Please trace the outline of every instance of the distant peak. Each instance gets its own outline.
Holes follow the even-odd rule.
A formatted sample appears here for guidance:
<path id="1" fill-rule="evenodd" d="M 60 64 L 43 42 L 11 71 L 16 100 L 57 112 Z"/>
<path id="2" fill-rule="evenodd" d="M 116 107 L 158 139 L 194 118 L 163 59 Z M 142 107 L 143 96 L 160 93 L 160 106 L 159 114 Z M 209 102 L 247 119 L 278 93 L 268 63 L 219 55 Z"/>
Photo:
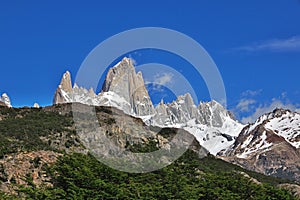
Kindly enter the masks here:
<path id="1" fill-rule="evenodd" d="M 121 62 L 131 63 L 132 61 L 130 58 L 126 57 L 124 57 Z"/>
<path id="2" fill-rule="evenodd" d="M 275 108 L 273 111 L 274 114 L 279 114 L 289 112 L 293 112 L 291 110 L 287 109 L 279 108 Z"/>
<path id="3" fill-rule="evenodd" d="M 3 93 L 0 98 L 0 102 L 3 102 L 6 106 L 11 107 L 12 107 L 11 102 L 9 96 L 5 93 Z"/>

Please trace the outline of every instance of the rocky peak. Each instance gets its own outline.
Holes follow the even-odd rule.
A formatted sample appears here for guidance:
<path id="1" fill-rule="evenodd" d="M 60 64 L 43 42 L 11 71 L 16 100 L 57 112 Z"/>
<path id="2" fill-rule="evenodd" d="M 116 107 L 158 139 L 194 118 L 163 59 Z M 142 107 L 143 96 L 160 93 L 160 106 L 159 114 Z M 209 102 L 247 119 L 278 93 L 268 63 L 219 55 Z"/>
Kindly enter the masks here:
<path id="1" fill-rule="evenodd" d="M 289 110 L 277 108 L 273 110 L 273 112 L 268 115 L 274 118 L 282 117 L 283 115 L 289 113 L 293 113 Z"/>
<path id="2" fill-rule="evenodd" d="M 63 76 L 59 85 L 56 91 L 54 97 L 53 102 L 54 106 L 56 104 L 66 103 L 70 101 L 70 97 L 73 91 L 71 77 L 71 75 L 69 71 L 66 71 L 63 75 Z"/>
<path id="3" fill-rule="evenodd" d="M 297 114 L 292 112 L 292 111 L 285 109 L 279 108 L 277 108 L 272 111 L 273 112 L 267 113 L 259 117 L 252 125 L 256 125 L 265 124 L 269 122 L 271 120 L 275 118 L 281 118 L 285 115 L 293 115 Z"/>
<path id="4" fill-rule="evenodd" d="M 102 91 L 105 92 L 112 91 L 118 94 L 118 93 L 122 95 L 119 96 L 123 96 L 123 95 L 119 90 L 120 85 L 123 84 L 128 87 L 129 78 L 133 78 L 133 74 L 137 79 L 137 75 L 135 72 L 134 66 L 132 65 L 132 61 L 128 58 L 124 57 L 118 64 L 117 63 L 114 67 L 110 68 L 106 76 L 105 81 L 102 87 Z M 126 100 L 130 99 L 127 97 L 127 95 L 124 95 L 128 99 Z"/>
<path id="5" fill-rule="evenodd" d="M 66 92 L 72 92 L 72 86 L 71 75 L 69 71 L 66 71 L 63 75 L 63 76 L 60 83 L 59 87 L 65 91 Z"/>
<path id="6" fill-rule="evenodd" d="M 133 113 L 140 116 L 149 115 L 154 113 L 154 108 L 151 100 L 147 90 L 144 83 L 143 77 L 141 72 L 136 73 L 131 59 L 125 57 L 122 61 L 117 64 L 108 71 L 105 81 L 102 88 L 102 92 L 112 92 L 125 99 L 131 106 Z"/>

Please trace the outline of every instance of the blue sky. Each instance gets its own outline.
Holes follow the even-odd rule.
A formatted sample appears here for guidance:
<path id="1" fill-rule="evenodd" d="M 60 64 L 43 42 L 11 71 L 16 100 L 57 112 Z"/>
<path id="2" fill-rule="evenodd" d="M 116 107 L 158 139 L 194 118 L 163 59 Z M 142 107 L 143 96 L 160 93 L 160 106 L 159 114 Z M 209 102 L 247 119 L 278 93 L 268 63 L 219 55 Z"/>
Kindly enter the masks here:
<path id="1" fill-rule="evenodd" d="M 81 1 L 12 1 L 0 2 L 0 54 L 1 64 L 0 93 L 8 93 L 14 106 L 32 105 L 35 101 L 42 105 L 50 105 L 56 88 L 64 71 L 69 70 L 74 76 L 88 53 L 101 42 L 113 35 L 129 29 L 148 26 L 169 28 L 184 33 L 199 42 L 207 51 L 215 62 L 223 78 L 226 89 L 228 108 L 234 111 L 238 118 L 244 122 L 253 120 L 257 116 L 275 107 L 285 107 L 296 110 L 300 103 L 300 1 L 292 0 L 262 1 L 258 0 L 244 1 L 233 0 L 219 1 L 171 1 L 167 0 L 161 1 L 89 1 L 85 3 Z M 196 79 L 199 83 L 198 98 L 204 100 L 209 100 L 209 96 L 202 80 Z M 168 55 L 161 61 L 175 67 L 178 63 L 176 58 L 168 60 Z M 146 62 L 147 58 L 151 57 L 151 53 L 136 59 L 140 62 Z M 157 54 L 151 58 L 159 57 Z"/>

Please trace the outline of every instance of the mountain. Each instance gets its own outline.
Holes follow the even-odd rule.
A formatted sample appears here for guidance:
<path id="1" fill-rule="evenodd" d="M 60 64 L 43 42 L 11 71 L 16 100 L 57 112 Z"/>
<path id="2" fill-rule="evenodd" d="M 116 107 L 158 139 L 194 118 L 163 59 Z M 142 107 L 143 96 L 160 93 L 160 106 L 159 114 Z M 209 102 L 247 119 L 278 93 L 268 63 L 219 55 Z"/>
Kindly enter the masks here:
<path id="1" fill-rule="evenodd" d="M 136 73 L 133 63 L 130 59 L 125 57 L 113 67 L 109 69 L 100 93 L 96 95 L 93 89 L 87 90 L 86 88 L 78 87 L 76 82 L 72 88 L 71 74 L 67 71 L 63 76 L 60 84 L 56 90 L 53 103 L 56 104 L 77 102 L 89 105 L 102 106 L 110 106 L 118 108 L 133 116 L 140 117 L 148 125 L 163 127 L 170 127 L 181 128 L 189 132 L 194 135 L 202 146 L 209 150 L 210 153 L 215 155 L 220 151 L 226 149 L 232 144 L 244 126 L 234 119 L 230 113 L 222 105 L 215 101 L 207 102 L 202 102 L 196 107 L 190 94 L 179 96 L 171 103 L 164 103 L 163 101 L 154 108 L 153 104 L 146 88 L 141 72 Z"/>
<path id="2" fill-rule="evenodd" d="M 108 71 L 101 92 L 96 94 L 93 89 L 89 89 L 78 87 L 75 82 L 73 88 L 70 73 L 66 72 L 63 76 L 60 84 L 56 91 L 54 99 L 54 104 L 78 102 L 88 105 L 101 106 L 111 106 L 119 109 L 132 116 L 142 119 L 144 123 L 150 126 L 156 126 L 164 128 L 177 128 L 186 130 L 194 136 L 202 147 L 208 150 L 211 154 L 216 155 L 225 160 L 242 166 L 248 169 L 269 175 L 281 177 L 300 181 L 300 154 L 299 150 L 300 142 L 300 119 L 299 114 L 287 110 L 277 109 L 270 113 L 263 115 L 253 124 L 244 125 L 235 120 L 232 114 L 219 103 L 213 100 L 210 102 L 201 102 L 196 106 L 190 94 L 185 94 L 177 97 L 177 99 L 170 103 L 166 103 L 162 100 L 155 108 L 145 86 L 141 72 L 136 73 L 132 61 L 126 57 Z"/>
<path id="3" fill-rule="evenodd" d="M 269 175 L 291 179 L 300 181 L 300 114 L 289 110 L 280 109 L 276 109 L 272 112 L 261 116 L 254 124 L 250 124 L 245 127 L 239 135 L 232 146 L 225 151 L 218 153 L 226 160 L 238 164 L 248 169 Z"/>
<path id="4" fill-rule="evenodd" d="M 0 98 L 0 105 L 10 107 L 12 107 L 10 99 L 6 93 L 3 93 L 1 97 Z"/>

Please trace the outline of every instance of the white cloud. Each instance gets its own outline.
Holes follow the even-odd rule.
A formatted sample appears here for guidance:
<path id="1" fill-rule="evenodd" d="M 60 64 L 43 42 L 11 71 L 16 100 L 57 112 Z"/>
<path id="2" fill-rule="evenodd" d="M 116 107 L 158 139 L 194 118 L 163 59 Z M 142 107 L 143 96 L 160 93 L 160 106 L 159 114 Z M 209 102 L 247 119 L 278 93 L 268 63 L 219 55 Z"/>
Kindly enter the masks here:
<path id="1" fill-rule="evenodd" d="M 289 38 L 281 39 L 277 39 L 269 40 L 251 45 L 244 46 L 233 49 L 235 50 L 246 51 L 250 52 L 261 51 L 300 51 L 300 35 L 296 36 L 294 36 Z"/>
<path id="2" fill-rule="evenodd" d="M 271 112 L 275 109 L 278 108 L 288 109 L 295 112 L 300 112 L 300 104 L 294 104 L 289 101 L 287 92 L 283 92 L 277 97 L 272 99 L 271 102 L 265 103 L 260 103 L 257 99 L 263 90 L 259 90 L 248 90 L 242 93 L 241 98 L 241 99 L 232 111 L 235 113 L 235 114 L 240 120 L 243 124 L 251 123 L 255 122 L 258 118 L 264 114 Z"/>
<path id="3" fill-rule="evenodd" d="M 257 107 L 252 115 L 245 117 L 244 116 L 241 120 L 242 123 L 247 124 L 247 123 L 251 123 L 255 122 L 258 118 L 264 114 L 271 112 L 275 109 L 277 108 L 290 109 L 288 110 L 299 112 L 300 110 L 300 108 L 297 108 L 297 106 L 290 103 L 285 103 L 280 100 L 276 99 L 272 99 L 274 100 L 269 104 L 261 105 Z"/>
<path id="4" fill-rule="evenodd" d="M 242 93 L 242 96 L 245 97 L 251 96 L 252 97 L 259 95 L 263 90 L 261 89 L 259 90 L 248 90 Z"/>
<path id="5" fill-rule="evenodd" d="M 175 76 L 171 73 L 164 73 L 162 74 L 157 74 L 154 78 L 154 83 L 160 85 L 165 85 L 169 84 L 173 82 L 173 76 Z"/>
<path id="6" fill-rule="evenodd" d="M 170 85 L 174 83 L 173 77 L 175 76 L 171 73 L 160 73 L 162 74 L 157 74 L 154 76 L 152 81 L 146 80 L 145 79 L 145 84 L 152 84 L 152 88 L 150 89 L 160 92 L 164 91 L 162 87 L 163 86 L 170 88 Z"/>
<path id="7" fill-rule="evenodd" d="M 236 109 L 240 112 L 249 112 L 250 110 L 250 106 L 256 103 L 257 102 L 253 99 L 241 99 L 237 106 L 236 105 Z"/>

